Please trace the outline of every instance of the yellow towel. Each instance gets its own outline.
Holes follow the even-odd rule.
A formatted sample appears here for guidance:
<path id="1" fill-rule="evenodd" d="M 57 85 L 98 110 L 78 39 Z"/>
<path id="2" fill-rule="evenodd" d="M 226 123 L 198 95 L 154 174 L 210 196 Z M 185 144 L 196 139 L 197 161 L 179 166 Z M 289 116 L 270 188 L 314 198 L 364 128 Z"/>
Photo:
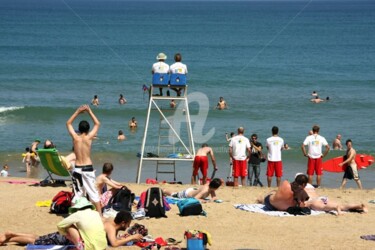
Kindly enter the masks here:
<path id="1" fill-rule="evenodd" d="M 39 207 L 50 207 L 52 203 L 52 200 L 46 200 L 44 201 L 37 201 L 35 205 Z"/>

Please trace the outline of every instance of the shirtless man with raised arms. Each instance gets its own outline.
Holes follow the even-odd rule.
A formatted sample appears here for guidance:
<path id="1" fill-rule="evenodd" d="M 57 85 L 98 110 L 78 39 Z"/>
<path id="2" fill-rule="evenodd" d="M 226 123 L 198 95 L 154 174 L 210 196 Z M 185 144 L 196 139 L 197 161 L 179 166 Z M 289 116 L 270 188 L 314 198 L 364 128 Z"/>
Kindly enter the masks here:
<path id="1" fill-rule="evenodd" d="M 81 105 L 68 120 L 66 123 L 67 129 L 73 140 L 74 152 L 76 156 L 75 167 L 72 176 L 75 196 L 74 197 L 73 203 L 79 198 L 88 195 L 95 206 L 97 211 L 101 214 L 100 196 L 95 183 L 96 180 L 95 173 L 92 163 L 91 156 L 91 145 L 93 140 L 99 129 L 100 125 L 99 121 L 92 111 L 89 105 Z M 79 126 L 79 134 L 77 134 L 72 124 L 79 114 L 85 113 L 87 112 L 95 124 L 90 132 L 90 124 L 84 120 L 80 121 Z"/>

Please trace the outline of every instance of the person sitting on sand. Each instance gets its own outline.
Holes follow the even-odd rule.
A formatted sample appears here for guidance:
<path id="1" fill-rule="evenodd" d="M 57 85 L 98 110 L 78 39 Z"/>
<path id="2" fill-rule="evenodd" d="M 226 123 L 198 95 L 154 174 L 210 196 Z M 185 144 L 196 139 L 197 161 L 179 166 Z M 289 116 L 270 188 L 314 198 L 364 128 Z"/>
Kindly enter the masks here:
<path id="1" fill-rule="evenodd" d="M 116 218 L 103 218 L 103 222 L 105 231 L 107 236 L 108 245 L 112 247 L 116 247 L 123 246 L 127 243 L 131 241 L 138 241 L 142 239 L 144 237 L 140 234 L 139 233 L 131 235 L 124 234 L 126 235 L 119 235 L 119 231 L 126 231 L 126 230 L 130 225 L 132 220 L 132 216 L 130 212 L 126 211 L 122 210 L 124 211 L 119 211 L 115 217 Z"/>
<path id="2" fill-rule="evenodd" d="M 108 190 L 112 189 L 119 189 L 123 187 L 124 186 L 120 183 L 111 179 L 110 177 L 112 173 L 114 168 L 112 163 L 104 163 L 102 170 L 102 174 L 97 177 L 96 180 L 97 189 L 98 189 L 100 195 L 101 195 Z"/>
<path id="3" fill-rule="evenodd" d="M 213 201 L 217 200 L 216 193 L 215 191 L 222 185 L 222 181 L 218 178 L 214 178 L 214 179 L 210 181 L 210 182 L 200 186 L 199 188 L 191 187 L 179 192 L 173 192 L 169 190 L 165 189 L 163 189 L 163 194 L 167 196 L 171 196 L 177 198 L 192 198 L 192 197 L 204 202 L 211 201 L 206 199 L 210 194 L 211 196 L 211 200 Z"/>
<path id="4" fill-rule="evenodd" d="M 24 245 L 30 244 L 39 245 L 75 245 L 77 249 L 106 249 L 107 245 L 106 235 L 101 217 L 98 212 L 94 210 L 94 205 L 83 196 L 76 201 L 75 205 L 71 207 L 71 211 L 75 213 L 70 215 L 57 224 L 58 232 L 57 232 L 42 236 L 38 236 L 34 234 L 7 232 L 0 235 L 0 246 L 7 244 L 5 243 L 13 242 Z"/>
<path id="5" fill-rule="evenodd" d="M 6 177 L 10 176 L 8 171 L 9 169 L 8 165 L 6 163 L 3 167 L 3 168 L 0 173 L 1 178 L 2 177 Z"/>

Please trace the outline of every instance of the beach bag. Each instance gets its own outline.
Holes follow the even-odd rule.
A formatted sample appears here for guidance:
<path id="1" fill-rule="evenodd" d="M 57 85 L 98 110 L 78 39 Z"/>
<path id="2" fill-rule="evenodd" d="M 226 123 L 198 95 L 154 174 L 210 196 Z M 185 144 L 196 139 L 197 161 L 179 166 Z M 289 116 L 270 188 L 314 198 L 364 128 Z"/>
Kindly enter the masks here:
<path id="1" fill-rule="evenodd" d="M 140 208 L 144 208 L 145 214 L 147 216 L 152 218 L 156 218 L 167 217 L 166 215 L 166 211 L 170 210 L 170 207 L 165 198 L 163 194 L 161 189 L 157 187 L 151 187 L 141 194 L 140 200 L 138 206 Z"/>
<path id="2" fill-rule="evenodd" d="M 60 191 L 53 197 L 51 206 L 50 207 L 50 211 L 51 213 L 60 214 L 67 214 L 68 212 L 68 210 L 71 206 L 73 195 L 73 193 L 68 191 Z"/>
<path id="3" fill-rule="evenodd" d="M 180 215 L 180 216 L 199 215 L 203 214 L 203 211 L 201 203 L 195 198 L 188 198 L 178 201 L 177 205 L 179 209 Z"/>
<path id="4" fill-rule="evenodd" d="M 202 250 L 206 249 L 206 245 L 208 244 L 210 245 L 212 244 L 211 235 L 207 231 L 197 230 L 186 230 L 184 234 L 184 238 L 186 238 L 187 242 L 186 241 L 187 250 Z"/>
<path id="5" fill-rule="evenodd" d="M 111 198 L 108 202 L 107 206 L 103 208 L 106 209 L 112 208 L 117 211 L 125 210 L 131 212 L 133 203 L 135 198 L 135 194 L 131 192 L 132 191 L 125 187 L 122 187 L 122 188 L 115 191 Z"/>

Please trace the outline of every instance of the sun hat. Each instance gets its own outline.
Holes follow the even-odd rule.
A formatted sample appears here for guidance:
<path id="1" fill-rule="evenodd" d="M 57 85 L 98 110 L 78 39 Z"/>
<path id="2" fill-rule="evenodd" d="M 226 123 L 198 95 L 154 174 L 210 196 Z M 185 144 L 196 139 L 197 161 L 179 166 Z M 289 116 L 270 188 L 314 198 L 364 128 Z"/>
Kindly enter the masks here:
<path id="1" fill-rule="evenodd" d="M 156 58 L 158 60 L 166 60 L 167 58 L 167 56 L 163 53 L 159 53 Z"/>
<path id="2" fill-rule="evenodd" d="M 41 140 L 37 138 L 33 141 L 38 142 L 39 142 L 40 144 Z"/>
<path id="3" fill-rule="evenodd" d="M 86 197 L 81 197 L 76 200 L 74 205 L 73 206 L 69 208 L 69 213 L 73 213 L 81 209 L 86 207 L 90 207 L 93 210 L 95 210 L 95 206 L 89 201 L 88 201 Z"/>

